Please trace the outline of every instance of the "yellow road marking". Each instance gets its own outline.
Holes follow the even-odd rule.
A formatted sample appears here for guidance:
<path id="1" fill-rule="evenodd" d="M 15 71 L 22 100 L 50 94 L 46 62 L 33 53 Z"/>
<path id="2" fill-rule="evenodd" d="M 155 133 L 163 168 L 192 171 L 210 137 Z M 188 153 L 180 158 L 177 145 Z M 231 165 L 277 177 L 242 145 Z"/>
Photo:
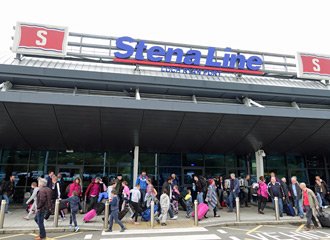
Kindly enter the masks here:
<path id="1" fill-rule="evenodd" d="M 58 239 L 67 237 L 79 234 L 82 232 L 78 232 L 76 233 L 72 233 L 60 236 L 55 237 L 52 239 Z"/>
<path id="2" fill-rule="evenodd" d="M 300 225 L 296 230 L 296 232 L 298 232 L 306 225 L 304 224 Z"/>
<path id="3" fill-rule="evenodd" d="M 264 226 L 262 225 L 260 225 L 256 227 L 247 232 L 246 234 L 250 234 L 254 232 L 260 228 Z"/>
<path id="4" fill-rule="evenodd" d="M 19 236 L 23 236 L 25 234 L 15 234 L 17 235 L 13 235 L 4 237 L 0 237 L 0 239 L 6 239 L 15 237 Z"/>

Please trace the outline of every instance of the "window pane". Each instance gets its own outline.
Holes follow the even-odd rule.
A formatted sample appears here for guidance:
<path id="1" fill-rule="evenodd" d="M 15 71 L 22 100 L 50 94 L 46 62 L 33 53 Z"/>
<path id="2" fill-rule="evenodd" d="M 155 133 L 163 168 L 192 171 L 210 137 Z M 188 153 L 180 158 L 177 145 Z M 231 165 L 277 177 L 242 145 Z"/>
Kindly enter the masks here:
<path id="1" fill-rule="evenodd" d="M 37 182 L 37 180 L 38 178 L 43 176 L 44 174 L 43 163 L 42 163 L 38 165 L 29 165 L 29 172 L 27 182 L 27 187 L 29 187 L 30 186 L 32 182 Z"/>
<path id="2" fill-rule="evenodd" d="M 304 168 L 305 166 L 305 161 L 303 156 L 301 155 L 293 154 L 289 154 L 286 156 L 288 164 L 288 168 Z"/>
<path id="3" fill-rule="evenodd" d="M 237 167 L 237 156 L 233 154 L 229 154 L 231 155 L 225 155 L 225 159 L 226 167 L 235 168 Z"/>
<path id="4" fill-rule="evenodd" d="M 155 154 L 153 153 L 140 153 L 139 158 L 139 164 L 141 167 L 146 166 L 154 166 L 155 164 Z"/>
<path id="5" fill-rule="evenodd" d="M 126 180 L 129 184 L 130 186 L 132 182 L 132 168 L 131 166 L 127 166 L 125 167 L 119 167 L 118 169 L 118 173 L 122 174 L 124 180 Z"/>
<path id="6" fill-rule="evenodd" d="M 274 169 L 274 173 L 276 169 L 286 167 L 285 160 L 285 159 L 284 155 L 267 155 L 265 159 L 266 161 L 266 168 L 269 169 Z"/>
<path id="7" fill-rule="evenodd" d="M 96 153 L 86 153 L 85 156 L 85 165 L 102 165 L 103 167 L 104 163 L 104 154 L 103 152 L 99 153 L 95 152 Z M 106 160 L 106 164 L 107 166 L 107 162 Z"/>
<path id="8" fill-rule="evenodd" d="M 26 185 L 27 177 L 28 179 L 27 165 L 1 165 L 0 168 L 0 175 L 2 179 L 9 180 L 9 178 L 11 175 L 15 176 L 15 182 L 16 186 L 18 186 L 25 187 Z"/>
<path id="9" fill-rule="evenodd" d="M 91 180 L 92 179 L 98 177 L 103 177 L 103 168 L 101 167 L 94 167 L 86 166 L 88 167 L 84 167 L 83 178 L 83 182 L 84 188 L 85 190 Z"/>
<path id="10" fill-rule="evenodd" d="M 244 155 L 239 155 L 238 158 L 238 167 L 243 168 L 245 168 L 246 170 L 247 166 L 247 157 Z"/>
<path id="11" fill-rule="evenodd" d="M 182 165 L 185 166 L 189 166 L 193 167 L 198 166 L 204 167 L 204 163 L 203 156 L 202 154 L 183 154 L 182 157 Z"/>
<path id="12" fill-rule="evenodd" d="M 133 162 L 133 156 L 131 154 L 127 153 L 109 153 L 108 156 L 109 154 L 110 165 L 111 167 L 116 166 L 131 166 Z"/>
<path id="13" fill-rule="evenodd" d="M 71 153 L 63 152 L 59 152 L 58 155 L 58 164 L 61 165 L 83 165 L 84 161 L 84 153 L 78 152 Z"/>
<path id="14" fill-rule="evenodd" d="M 181 166 L 181 154 L 160 154 L 158 155 L 159 159 L 159 166 Z"/>
<path id="15" fill-rule="evenodd" d="M 174 173 L 176 174 L 178 178 L 180 183 L 181 183 L 181 168 L 173 167 L 159 167 L 159 186 L 161 187 L 163 184 L 172 173 Z"/>
<path id="16" fill-rule="evenodd" d="M 324 166 L 324 160 L 323 156 L 307 156 L 307 168 L 323 168 Z"/>
<path id="17" fill-rule="evenodd" d="M 4 164 L 28 164 L 29 156 L 29 151 L 18 151 L 4 150 L 2 154 L 1 163 Z"/>
<path id="18" fill-rule="evenodd" d="M 320 176 L 322 180 L 323 179 L 326 180 L 326 174 L 324 169 L 308 169 L 308 174 L 311 187 L 312 186 L 316 185 L 315 184 L 315 176 Z"/>
<path id="19" fill-rule="evenodd" d="M 44 163 L 46 160 L 47 151 L 32 151 L 31 154 L 30 160 L 30 164 L 37 164 Z M 57 152 L 55 151 L 50 151 L 48 152 L 48 156 L 47 163 L 50 164 L 56 164 Z"/>
<path id="20" fill-rule="evenodd" d="M 224 155 L 220 154 L 222 155 L 218 155 L 206 154 L 208 155 L 204 155 L 205 161 L 205 166 L 212 167 L 225 167 L 225 162 Z"/>
<path id="21" fill-rule="evenodd" d="M 205 175 L 207 179 L 213 178 L 221 176 L 226 176 L 226 169 L 224 168 L 205 168 Z"/>

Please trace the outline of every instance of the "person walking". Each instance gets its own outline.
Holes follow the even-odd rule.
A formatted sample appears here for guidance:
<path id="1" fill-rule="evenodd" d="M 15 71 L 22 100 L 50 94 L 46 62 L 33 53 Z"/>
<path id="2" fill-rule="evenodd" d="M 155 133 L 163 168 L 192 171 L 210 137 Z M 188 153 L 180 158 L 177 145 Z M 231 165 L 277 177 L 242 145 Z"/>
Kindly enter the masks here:
<path id="1" fill-rule="evenodd" d="M 48 220 L 51 214 L 51 212 L 53 212 L 55 211 L 55 207 L 56 201 L 57 199 L 61 200 L 61 190 L 60 185 L 59 183 L 56 175 L 53 175 L 52 180 L 52 184 L 50 189 L 52 190 L 52 211 L 49 211 L 44 217 L 46 221 Z M 65 219 L 64 211 L 62 210 L 59 211 L 61 218 L 61 220 L 64 221 Z"/>
<path id="2" fill-rule="evenodd" d="M 79 211 L 80 208 L 81 210 L 80 199 L 77 192 L 75 191 L 73 191 L 72 194 L 72 196 L 64 200 L 62 200 L 64 204 L 65 203 L 69 203 L 70 209 L 70 230 L 73 226 L 74 227 L 74 231 L 77 232 L 79 231 L 79 228 L 77 224 L 76 216 Z M 72 225 L 73 224 L 75 225 Z"/>
<path id="3" fill-rule="evenodd" d="M 268 193 L 272 200 L 274 208 L 275 210 L 275 197 L 277 197 L 278 198 L 279 210 L 280 217 L 283 217 L 283 199 L 285 199 L 283 192 L 283 191 L 282 187 L 280 183 L 276 181 L 276 177 L 271 177 L 271 181 L 268 185 Z"/>
<path id="4" fill-rule="evenodd" d="M 28 205 L 33 201 L 32 206 L 29 208 L 28 215 L 24 217 L 24 219 L 29 220 L 30 220 L 30 216 L 35 212 L 36 212 L 37 208 L 37 194 L 39 190 L 39 189 L 36 182 L 32 182 L 31 187 L 33 190 L 33 191 L 30 197 L 26 202 L 27 206 Z"/>
<path id="5" fill-rule="evenodd" d="M 216 183 L 218 194 L 219 202 L 221 207 L 219 208 L 222 209 L 222 207 L 224 200 L 224 192 L 225 190 L 223 177 L 221 176 L 220 175 L 217 179 Z"/>
<path id="6" fill-rule="evenodd" d="M 48 172 L 48 176 L 46 177 L 47 183 L 47 187 L 50 188 L 51 188 L 52 184 L 52 177 L 55 175 L 53 170 L 51 170 Z"/>
<path id="7" fill-rule="evenodd" d="M 51 189 L 47 187 L 47 180 L 43 178 L 39 178 L 38 182 L 39 190 L 37 194 L 37 211 L 35 217 L 35 222 L 37 223 L 39 230 L 39 236 L 36 237 L 35 240 L 42 240 L 46 239 L 46 231 L 44 225 L 44 217 L 47 212 L 51 211 L 52 205 L 52 191 Z"/>
<path id="8" fill-rule="evenodd" d="M 311 224 L 313 221 L 314 226 L 317 228 L 321 227 L 321 226 L 316 216 L 316 212 L 319 208 L 319 204 L 315 195 L 313 191 L 312 190 L 307 188 L 305 183 L 300 183 L 300 187 L 302 190 L 302 199 L 303 205 L 306 210 L 306 215 L 307 221 L 305 226 L 305 230 L 307 231 L 311 230 Z"/>
<path id="9" fill-rule="evenodd" d="M 161 213 L 157 219 L 156 220 L 157 222 L 161 224 L 161 226 L 166 226 L 167 214 L 170 208 L 170 199 L 168 194 L 168 190 L 165 188 L 164 187 L 163 192 L 160 198 Z"/>
<path id="10" fill-rule="evenodd" d="M 320 205 L 321 208 L 327 208 L 325 197 L 326 195 L 326 190 L 327 192 L 325 185 L 323 184 L 322 183 L 320 179 L 316 179 L 315 182 L 315 190 L 316 196 Z"/>
<path id="11" fill-rule="evenodd" d="M 221 216 L 217 214 L 217 190 L 214 179 L 210 179 L 207 193 L 206 202 L 208 203 L 209 207 L 209 208 L 213 209 L 214 217 L 219 217 Z M 205 214 L 204 218 L 206 216 Z"/>
<path id="12" fill-rule="evenodd" d="M 229 207 L 228 213 L 229 212 L 233 212 L 233 203 L 235 200 L 238 195 L 239 197 L 240 189 L 239 180 L 236 178 L 234 173 L 231 173 L 230 176 L 230 188 L 229 186 L 230 191 L 228 199 Z"/>
<path id="13" fill-rule="evenodd" d="M 303 204 L 302 197 L 302 191 L 297 180 L 296 176 L 292 176 L 294 177 L 291 177 L 291 183 L 289 187 L 289 191 L 293 201 L 296 211 L 296 215 L 300 217 L 301 219 L 304 218 Z"/>
<path id="14" fill-rule="evenodd" d="M 268 188 L 266 182 L 265 184 L 265 180 L 264 176 L 260 176 L 259 178 L 257 194 L 258 198 L 258 213 L 260 214 L 264 214 L 264 209 L 266 205 L 268 198 Z"/>
<path id="15" fill-rule="evenodd" d="M 250 207 L 248 203 L 249 203 L 251 191 L 251 179 L 250 175 L 246 175 L 245 179 L 244 180 L 244 185 L 243 189 L 244 197 L 244 201 L 245 207 Z"/>
<path id="16" fill-rule="evenodd" d="M 5 201 L 6 199 L 5 212 L 7 214 L 9 214 L 9 207 L 10 199 L 12 199 L 15 193 L 15 177 L 13 174 L 9 179 L 8 181 L 3 181 L 1 185 L 1 192 L 0 194 Z"/>
<path id="17" fill-rule="evenodd" d="M 132 222 L 134 218 L 134 224 L 140 224 L 137 221 L 139 214 L 143 211 L 140 206 L 140 201 L 141 197 L 140 186 L 139 184 L 136 184 L 134 188 L 130 190 L 131 196 L 131 205 L 133 209 L 134 213 L 131 219 Z"/>
<path id="18" fill-rule="evenodd" d="M 76 192 L 79 198 L 80 196 L 81 198 L 82 194 L 81 179 L 78 177 L 76 177 L 72 183 L 68 186 L 69 190 L 67 196 L 68 198 L 69 196 L 69 198 L 73 196 L 73 192 Z"/>
<path id="19" fill-rule="evenodd" d="M 163 183 L 162 190 L 163 194 L 165 189 L 166 189 L 166 192 L 168 195 L 171 202 L 173 192 L 172 185 L 172 179 L 173 181 L 172 177 L 168 177 L 167 181 Z M 175 217 L 173 211 L 171 207 L 169 207 L 168 212 L 170 216 L 171 221 L 172 220 L 176 220 L 178 218 L 177 214 Z"/>
<path id="20" fill-rule="evenodd" d="M 109 228 L 104 232 L 112 232 L 113 222 L 114 220 L 121 228 L 120 232 L 124 232 L 126 229 L 122 222 L 120 221 L 118 217 L 119 211 L 119 198 L 118 198 L 116 190 L 112 190 L 111 192 L 110 201 L 110 206 L 111 210 L 109 222 Z"/>
<path id="21" fill-rule="evenodd" d="M 194 177 L 195 186 L 196 184 L 197 198 L 198 204 L 203 203 L 204 201 L 204 196 L 203 187 L 202 183 L 200 179 L 196 174 Z"/>
<path id="22" fill-rule="evenodd" d="M 88 186 L 85 193 L 86 199 L 88 199 L 89 204 L 88 207 L 87 212 L 94 208 L 96 206 L 94 206 L 97 202 L 98 196 L 100 192 L 100 178 L 96 177 L 98 178 L 92 179 L 92 181 Z"/>
<path id="23" fill-rule="evenodd" d="M 140 185 L 141 197 L 142 201 L 143 200 L 145 199 L 146 191 L 147 193 L 147 188 L 148 184 L 147 181 L 149 178 L 146 173 L 146 171 L 142 171 L 140 176 L 137 179 L 135 184 L 137 185 L 138 184 Z"/>

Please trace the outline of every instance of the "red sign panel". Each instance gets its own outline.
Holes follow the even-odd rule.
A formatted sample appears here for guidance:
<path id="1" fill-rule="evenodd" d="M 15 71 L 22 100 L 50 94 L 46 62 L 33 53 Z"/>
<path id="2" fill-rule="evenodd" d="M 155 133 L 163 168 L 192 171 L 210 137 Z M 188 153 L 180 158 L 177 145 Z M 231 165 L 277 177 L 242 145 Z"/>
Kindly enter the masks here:
<path id="1" fill-rule="evenodd" d="M 298 77 L 305 78 L 326 79 L 330 79 L 330 56 L 319 55 L 315 54 L 310 54 L 298 53 L 297 56 L 297 62 L 298 60 L 297 69 L 297 73 Z"/>
<path id="2" fill-rule="evenodd" d="M 26 54 L 48 55 L 55 56 L 65 56 L 66 52 L 67 40 L 68 29 L 65 27 L 60 27 L 54 26 L 33 24 L 23 23 L 17 23 L 16 30 L 14 42 L 13 51 L 17 53 Z"/>

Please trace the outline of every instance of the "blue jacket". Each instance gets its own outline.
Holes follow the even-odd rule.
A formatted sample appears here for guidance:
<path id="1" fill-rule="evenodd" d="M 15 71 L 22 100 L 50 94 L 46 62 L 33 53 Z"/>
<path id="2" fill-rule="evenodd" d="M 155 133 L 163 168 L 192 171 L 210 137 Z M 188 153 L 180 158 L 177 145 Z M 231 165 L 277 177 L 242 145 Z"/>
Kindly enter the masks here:
<path id="1" fill-rule="evenodd" d="M 146 190 L 148 185 L 147 182 L 148 178 L 147 176 L 143 177 L 141 174 L 137 179 L 136 181 L 137 182 L 135 183 L 140 185 L 140 189 L 142 190 Z"/>
<path id="2" fill-rule="evenodd" d="M 236 194 L 239 194 L 240 192 L 240 186 L 239 181 L 236 177 L 234 180 L 234 184 L 233 189 Z M 232 183 L 232 178 L 231 181 L 230 183 Z"/>
<path id="3" fill-rule="evenodd" d="M 119 201 L 118 196 L 114 196 L 116 197 L 113 197 L 111 202 L 110 203 L 111 210 L 112 212 L 117 211 L 119 211 Z"/>

